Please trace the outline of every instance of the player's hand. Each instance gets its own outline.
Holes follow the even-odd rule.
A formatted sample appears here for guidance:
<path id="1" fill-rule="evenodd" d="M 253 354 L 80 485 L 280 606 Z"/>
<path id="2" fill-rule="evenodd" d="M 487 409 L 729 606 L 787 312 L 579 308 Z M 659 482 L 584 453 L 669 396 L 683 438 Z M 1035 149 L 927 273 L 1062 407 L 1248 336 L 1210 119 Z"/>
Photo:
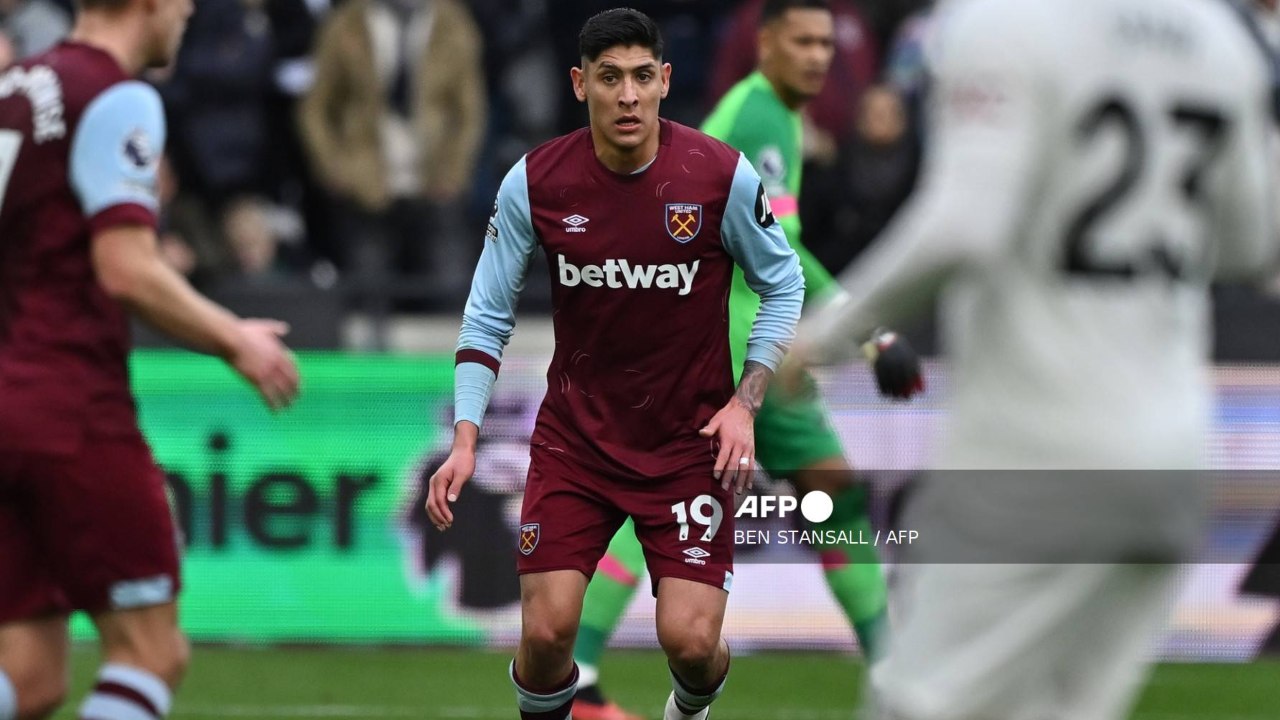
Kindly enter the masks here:
<path id="1" fill-rule="evenodd" d="M 726 491 L 732 487 L 740 495 L 753 487 L 755 461 L 754 456 L 754 415 L 735 395 L 709 422 L 699 433 L 704 437 L 718 437 L 720 447 L 713 474 L 716 479 L 721 481 L 721 488 Z"/>
<path id="2" fill-rule="evenodd" d="M 426 509 L 433 525 L 441 532 L 451 528 L 454 518 L 449 504 L 456 502 L 463 486 L 474 474 L 476 461 L 474 449 L 454 445 L 448 458 L 430 479 Z"/>
<path id="3" fill-rule="evenodd" d="M 881 328 L 872 333 L 872 338 L 862 345 L 863 352 L 872 365 L 881 396 L 905 400 L 923 391 L 925 386 L 918 356 L 903 336 L 893 331 Z"/>
<path id="4" fill-rule="evenodd" d="M 440 531 L 448 530 L 452 525 L 454 517 L 449 505 L 457 500 L 463 486 L 474 475 L 476 464 L 476 451 L 479 429 L 475 423 L 465 420 L 455 423 L 453 444 L 448 458 L 430 479 L 426 509 L 433 525 Z"/>
<path id="5" fill-rule="evenodd" d="M 300 390 L 300 378 L 295 359 L 281 339 L 290 331 L 286 323 L 274 320 L 244 319 L 238 321 L 239 339 L 228 363 L 254 387 L 266 403 L 273 411 L 285 408 L 295 400 Z"/>

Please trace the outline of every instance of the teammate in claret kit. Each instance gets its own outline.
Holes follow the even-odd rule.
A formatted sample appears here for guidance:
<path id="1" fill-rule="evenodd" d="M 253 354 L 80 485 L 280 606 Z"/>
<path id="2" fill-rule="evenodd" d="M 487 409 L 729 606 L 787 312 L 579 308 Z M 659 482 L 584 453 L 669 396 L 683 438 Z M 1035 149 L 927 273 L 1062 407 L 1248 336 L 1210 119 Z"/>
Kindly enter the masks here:
<path id="1" fill-rule="evenodd" d="M 280 322 L 240 319 L 201 296 L 163 262 L 156 250 L 156 171 L 165 141 L 164 113 L 155 89 L 129 78 L 143 69 L 171 62 L 192 9 L 191 0 L 81 0 L 72 39 L 0 73 L 0 399 L 0 720 L 48 717 L 62 702 L 67 690 L 70 611 L 86 610 L 100 633 L 103 666 L 78 715 L 87 720 L 157 720 L 165 716 L 187 663 L 187 642 L 178 627 L 176 600 L 180 588 L 178 540 L 162 477 L 140 432 L 129 382 L 129 311 L 193 348 L 222 357 L 276 409 L 292 402 L 300 383 L 293 359 L 278 338 L 287 330 Z"/>

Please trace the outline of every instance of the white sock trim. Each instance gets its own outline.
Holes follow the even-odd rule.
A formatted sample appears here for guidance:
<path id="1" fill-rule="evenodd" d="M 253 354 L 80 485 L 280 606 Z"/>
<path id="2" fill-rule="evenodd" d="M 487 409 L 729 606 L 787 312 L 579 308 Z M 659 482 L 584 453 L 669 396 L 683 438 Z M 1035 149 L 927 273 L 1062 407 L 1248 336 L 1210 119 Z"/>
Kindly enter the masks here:
<path id="1" fill-rule="evenodd" d="M 138 692 L 148 699 L 159 712 L 160 717 L 165 717 L 170 713 L 172 702 L 172 695 L 167 685 L 158 677 L 144 670 L 121 664 L 107 664 L 102 667 L 98 676 L 98 680 L 124 685 Z"/>
<path id="2" fill-rule="evenodd" d="M 520 710 L 527 712 L 539 713 L 552 711 L 571 701 L 575 695 L 578 684 L 579 671 L 576 665 L 573 671 L 571 684 L 555 694 L 543 695 L 533 693 L 525 689 L 516 680 L 514 659 L 509 666 L 509 673 L 517 692 L 517 703 Z"/>
<path id="3" fill-rule="evenodd" d="M 10 678 L 2 671 L 0 671 L 0 720 L 14 720 L 16 716 L 17 704 L 16 691 Z"/>
<path id="4" fill-rule="evenodd" d="M 157 720 L 152 714 L 137 703 L 114 696 L 97 693 L 90 695 L 81 706 L 79 716 L 96 720 Z"/>
<path id="5" fill-rule="evenodd" d="M 682 680 L 677 677 L 674 671 L 669 668 L 671 677 L 674 696 L 683 707 L 699 711 L 711 705 L 713 701 L 719 697 L 727 682 L 727 675 L 711 693 L 704 695 L 696 695 L 687 690 L 684 686 Z"/>

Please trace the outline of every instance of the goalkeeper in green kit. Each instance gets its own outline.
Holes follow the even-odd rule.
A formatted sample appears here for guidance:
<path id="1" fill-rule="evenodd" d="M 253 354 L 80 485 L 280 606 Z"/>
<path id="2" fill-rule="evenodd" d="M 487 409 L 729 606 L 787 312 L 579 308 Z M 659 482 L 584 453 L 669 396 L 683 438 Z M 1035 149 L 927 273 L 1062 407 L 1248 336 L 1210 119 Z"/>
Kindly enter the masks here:
<path id="1" fill-rule="evenodd" d="M 799 195 L 802 161 L 802 122 L 799 110 L 822 89 L 834 54 L 834 22 L 826 0 L 766 0 L 762 13 L 758 45 L 758 70 L 734 86 L 707 118 L 701 130 L 741 150 L 763 179 L 773 213 L 800 258 L 809 302 L 820 302 L 841 291 L 837 282 L 800 243 Z M 835 430 L 815 391 L 795 399 L 770 391 L 755 421 L 756 458 L 772 477 L 790 479 L 800 493 L 822 489 L 834 499 L 834 513 L 816 529 L 855 531 L 871 537 L 864 487 L 856 484 Z M 631 600 L 645 565 L 642 549 L 629 519 L 614 537 L 587 590 L 574 656 L 581 673 L 572 715 L 576 720 L 642 720 L 605 699 L 599 687 L 598 665 L 605 646 Z M 825 547 L 821 555 L 826 581 L 853 627 L 864 655 L 873 661 L 884 645 L 888 594 L 873 546 L 852 544 Z M 878 332 L 868 343 L 881 394 L 904 399 L 923 389 L 918 360 L 904 340 L 892 332 Z M 735 367 L 741 367 L 752 323 L 760 306 L 760 298 L 748 288 L 741 270 L 736 269 L 729 305 L 731 341 Z"/>

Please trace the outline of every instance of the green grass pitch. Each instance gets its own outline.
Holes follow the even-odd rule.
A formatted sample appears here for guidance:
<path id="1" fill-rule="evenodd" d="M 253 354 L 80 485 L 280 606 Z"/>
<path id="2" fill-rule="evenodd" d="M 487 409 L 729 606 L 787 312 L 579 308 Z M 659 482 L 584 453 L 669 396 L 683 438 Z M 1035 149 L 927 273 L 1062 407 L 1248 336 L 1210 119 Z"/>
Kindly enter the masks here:
<path id="1" fill-rule="evenodd" d="M 423 720 L 510 720 L 518 718 L 505 668 L 510 656 L 504 653 L 446 649 L 355 648 L 247 649 L 201 646 L 194 650 L 192 667 L 171 716 L 176 720 L 311 718 L 327 720 L 377 720 L 381 718 L 415 718 Z M 762 653 L 736 656 L 726 692 L 717 703 L 712 716 L 723 720 L 854 720 L 863 668 L 854 658 L 828 653 Z M 1280 717 L 1280 662 L 1261 662 L 1249 664 L 1169 664 L 1158 666 L 1134 716 L 1135 720 L 1257 720 Z M 602 671 L 607 688 L 619 702 L 658 719 L 669 688 L 664 662 L 657 652 L 617 652 L 607 655 Z M 90 681 L 97 660 L 95 651 L 78 648 L 74 654 L 73 696 L 77 703 Z M 56 716 L 59 720 L 74 719 L 74 701 Z"/>

